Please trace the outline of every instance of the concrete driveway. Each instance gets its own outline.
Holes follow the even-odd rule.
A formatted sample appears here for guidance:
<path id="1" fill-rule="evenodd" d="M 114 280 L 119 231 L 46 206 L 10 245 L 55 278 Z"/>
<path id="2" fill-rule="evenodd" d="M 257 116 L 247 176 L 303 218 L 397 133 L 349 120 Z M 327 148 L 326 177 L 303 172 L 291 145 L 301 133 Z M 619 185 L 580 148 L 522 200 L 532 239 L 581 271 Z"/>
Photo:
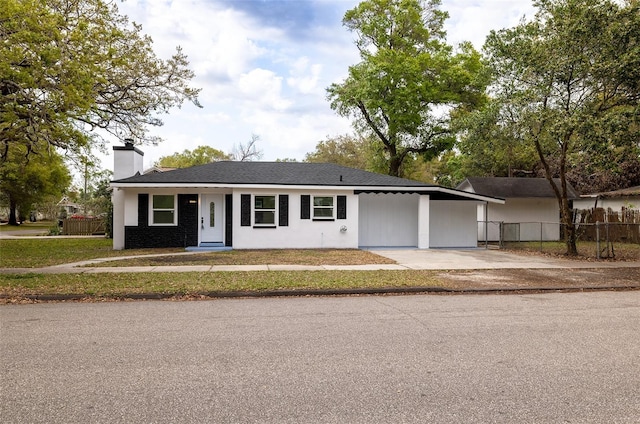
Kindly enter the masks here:
<path id="1" fill-rule="evenodd" d="M 434 249 L 372 249 L 371 252 L 388 258 L 409 269 L 424 270 L 460 270 L 483 269 L 540 269 L 587 268 L 607 268 L 640 267 L 640 262 L 623 262 L 585 261 L 534 255 L 517 254 L 491 249 L 477 248 L 479 249 L 458 249 L 454 250 Z"/>

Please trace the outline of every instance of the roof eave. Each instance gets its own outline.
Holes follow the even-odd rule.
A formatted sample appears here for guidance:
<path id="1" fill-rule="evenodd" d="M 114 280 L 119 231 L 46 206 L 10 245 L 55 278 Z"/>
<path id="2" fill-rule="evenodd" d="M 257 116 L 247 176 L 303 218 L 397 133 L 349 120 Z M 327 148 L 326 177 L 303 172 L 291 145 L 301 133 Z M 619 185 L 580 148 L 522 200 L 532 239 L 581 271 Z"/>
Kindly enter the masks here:
<path id="1" fill-rule="evenodd" d="M 169 184 L 165 183 L 134 183 L 112 182 L 110 186 L 114 188 L 147 189 L 177 189 L 181 188 L 200 189 L 243 189 L 280 190 L 284 187 L 290 190 L 307 190 L 311 189 L 316 190 L 343 191 L 365 192 L 369 191 L 390 192 L 435 193 L 443 193 L 472 200 L 501 204 L 505 203 L 504 199 L 487 196 L 439 186 L 378 186 L 356 185 L 351 186 L 341 185 L 299 185 L 277 184 L 240 184 L 218 183 L 173 183 Z"/>

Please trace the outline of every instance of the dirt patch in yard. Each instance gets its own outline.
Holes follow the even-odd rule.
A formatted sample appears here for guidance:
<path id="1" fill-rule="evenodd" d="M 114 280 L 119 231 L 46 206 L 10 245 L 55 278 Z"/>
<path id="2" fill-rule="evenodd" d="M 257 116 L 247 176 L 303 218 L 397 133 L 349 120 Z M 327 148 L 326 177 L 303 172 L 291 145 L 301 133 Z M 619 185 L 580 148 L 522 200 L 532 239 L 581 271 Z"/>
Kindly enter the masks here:
<path id="1" fill-rule="evenodd" d="M 274 249 L 248 250 L 239 249 L 233 250 L 216 252 L 198 253 L 190 255 L 143 257 L 125 259 L 114 261 L 106 261 L 102 263 L 89 265 L 93 267 L 157 266 L 186 265 L 320 265 L 354 265 L 377 264 L 394 264 L 393 260 L 375 254 L 368 251 L 356 249 Z"/>
<path id="2" fill-rule="evenodd" d="M 610 287 L 617 288 L 635 287 L 640 285 L 640 268 L 608 268 L 604 269 L 510 269 L 488 270 L 459 271 L 443 272 L 438 274 L 446 287 L 457 289 L 519 289 L 553 288 L 581 289 Z"/>

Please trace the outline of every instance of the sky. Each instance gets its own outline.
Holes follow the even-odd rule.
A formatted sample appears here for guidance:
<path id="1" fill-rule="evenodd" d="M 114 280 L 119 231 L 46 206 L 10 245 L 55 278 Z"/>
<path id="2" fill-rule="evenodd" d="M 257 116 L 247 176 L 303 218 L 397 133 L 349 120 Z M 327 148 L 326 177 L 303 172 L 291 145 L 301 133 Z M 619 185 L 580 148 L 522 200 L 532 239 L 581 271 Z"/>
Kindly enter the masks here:
<path id="1" fill-rule="evenodd" d="M 337 115 L 331 108 L 326 98 L 326 88 L 333 83 L 339 83 L 346 78 L 349 66 L 360 62 L 353 36 L 341 24 L 346 11 L 355 7 L 360 2 L 353 0 L 127 0 L 117 3 L 120 13 L 142 26 L 142 31 L 151 36 L 157 56 L 166 60 L 174 53 L 176 46 L 181 46 L 196 74 L 191 86 L 202 89 L 199 98 L 202 108 L 186 103 L 162 116 L 164 126 L 150 129 L 165 140 L 156 146 L 144 145 L 144 167 L 149 168 L 161 157 L 207 145 L 227 153 L 240 143 L 246 143 L 255 135 L 260 136 L 256 147 L 264 153 L 261 160 L 268 161 L 287 158 L 301 160 L 321 141 L 334 136 L 353 133 L 350 121 Z M 535 11 L 530 0 L 442 0 L 441 9 L 450 13 L 445 25 L 448 43 L 454 46 L 463 41 L 469 41 L 480 50 L 489 31 L 516 26 L 523 16 L 532 17 Z M 108 152 L 99 154 L 103 169 L 113 169 L 112 147 L 121 143 L 114 142 L 106 146 Z"/>

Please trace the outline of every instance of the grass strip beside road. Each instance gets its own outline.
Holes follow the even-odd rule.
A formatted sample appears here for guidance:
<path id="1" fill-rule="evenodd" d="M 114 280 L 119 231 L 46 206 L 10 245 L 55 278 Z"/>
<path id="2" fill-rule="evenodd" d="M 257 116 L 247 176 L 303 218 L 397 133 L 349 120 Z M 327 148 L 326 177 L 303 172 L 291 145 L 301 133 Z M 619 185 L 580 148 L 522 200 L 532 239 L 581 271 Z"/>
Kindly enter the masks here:
<path id="1" fill-rule="evenodd" d="M 164 273 L 54 274 L 0 274 L 0 303 L 18 302 L 30 296 L 38 295 L 43 296 L 81 296 L 94 299 L 110 299 L 127 297 L 129 295 L 152 294 L 180 296 L 197 296 L 213 292 L 254 292 L 284 290 L 371 289 L 390 287 L 442 287 L 443 283 L 439 279 L 435 271 L 400 270 L 394 271 L 378 270 L 374 271 L 262 271 Z"/>

